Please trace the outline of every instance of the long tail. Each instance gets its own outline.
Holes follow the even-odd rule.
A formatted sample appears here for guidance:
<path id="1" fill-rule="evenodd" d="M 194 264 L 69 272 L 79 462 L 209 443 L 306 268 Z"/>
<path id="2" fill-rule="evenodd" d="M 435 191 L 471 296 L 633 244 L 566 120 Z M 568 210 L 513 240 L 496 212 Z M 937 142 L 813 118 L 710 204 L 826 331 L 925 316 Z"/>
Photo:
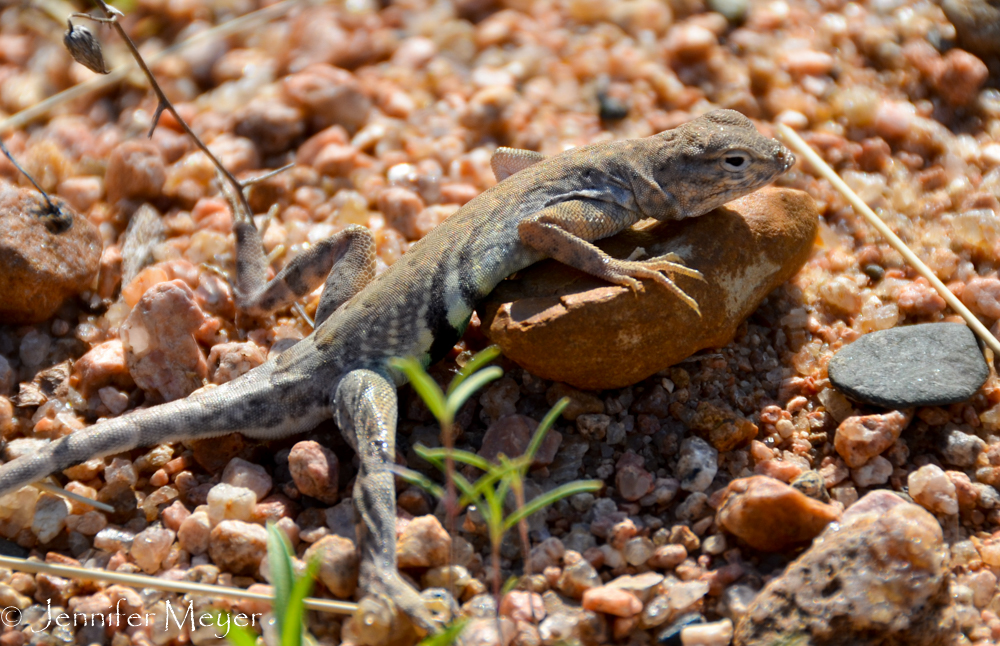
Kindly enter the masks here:
<path id="1" fill-rule="evenodd" d="M 25 455 L 0 466 L 0 495 L 4 495 L 77 463 L 145 446 L 180 440 L 212 437 L 237 432 L 256 438 L 265 439 L 281 437 L 312 428 L 331 414 L 323 394 L 312 392 L 319 386 L 304 379 L 283 378 L 272 361 L 231 382 L 200 392 L 190 397 L 100 422 L 51 443 L 36 453 Z"/>

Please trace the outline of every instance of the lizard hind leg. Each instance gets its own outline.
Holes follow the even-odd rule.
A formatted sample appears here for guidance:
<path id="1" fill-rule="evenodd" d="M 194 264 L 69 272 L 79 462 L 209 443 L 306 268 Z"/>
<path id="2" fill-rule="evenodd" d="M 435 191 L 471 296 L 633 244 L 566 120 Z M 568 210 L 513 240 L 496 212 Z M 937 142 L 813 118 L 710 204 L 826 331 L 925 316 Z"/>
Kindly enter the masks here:
<path id="1" fill-rule="evenodd" d="M 380 617 L 376 607 L 396 607 L 425 632 L 436 633 L 440 628 L 418 592 L 400 576 L 397 567 L 396 544 L 396 510 L 394 476 L 389 466 L 394 462 L 397 407 L 395 387 L 385 375 L 371 370 L 359 369 L 347 373 L 337 385 L 334 396 L 335 418 L 347 442 L 357 451 L 360 463 L 353 494 L 355 513 L 361 522 L 360 540 L 362 557 L 360 577 L 362 590 L 381 601 L 377 606 L 361 605 L 359 611 L 366 614 L 358 624 L 378 623 L 384 631 L 391 622 Z"/>
<path id="2" fill-rule="evenodd" d="M 266 281 L 267 259 L 263 252 L 261 236 L 250 218 L 237 217 L 233 227 L 236 240 L 236 282 L 234 294 L 238 310 L 252 316 L 266 316 L 310 293 L 326 280 L 326 286 L 316 313 L 316 326 L 324 320 L 343 303 L 366 286 L 375 276 L 375 243 L 369 229 L 358 225 L 350 225 L 337 233 L 315 244 L 292 260 L 270 281 Z"/>

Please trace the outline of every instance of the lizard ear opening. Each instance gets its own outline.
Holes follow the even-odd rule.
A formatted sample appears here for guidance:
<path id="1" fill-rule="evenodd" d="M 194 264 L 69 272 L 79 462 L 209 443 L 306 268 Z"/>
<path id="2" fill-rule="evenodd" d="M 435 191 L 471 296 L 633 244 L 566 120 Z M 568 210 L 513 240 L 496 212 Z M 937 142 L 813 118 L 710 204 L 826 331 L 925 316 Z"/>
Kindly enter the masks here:
<path id="1" fill-rule="evenodd" d="M 749 155 L 745 151 L 739 150 L 727 152 L 720 160 L 722 167 L 729 172 L 741 172 L 745 170 L 749 162 Z"/>

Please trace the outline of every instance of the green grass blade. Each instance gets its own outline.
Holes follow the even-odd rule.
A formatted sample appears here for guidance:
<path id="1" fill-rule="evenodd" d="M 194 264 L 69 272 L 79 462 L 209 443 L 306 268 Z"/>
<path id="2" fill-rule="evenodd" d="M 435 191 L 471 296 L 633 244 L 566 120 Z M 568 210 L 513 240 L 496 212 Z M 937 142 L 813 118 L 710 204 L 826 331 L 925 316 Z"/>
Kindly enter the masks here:
<path id="1" fill-rule="evenodd" d="M 448 397 L 447 402 L 449 410 L 449 414 L 453 417 L 469 397 L 489 382 L 499 378 L 503 375 L 503 369 L 497 366 L 493 366 L 483 369 L 471 375 L 464 380 L 456 387 L 452 391 Z"/>
<path id="2" fill-rule="evenodd" d="M 406 482 L 410 484 L 418 487 L 438 498 L 443 498 L 445 494 L 444 488 L 439 485 L 423 474 L 411 469 L 397 465 L 390 465 L 390 469 L 396 475 Z"/>
<path id="3" fill-rule="evenodd" d="M 606 484 L 600 480 L 585 480 L 567 483 L 536 497 L 530 501 L 526 502 L 525 506 L 516 510 L 504 519 L 504 531 L 516 525 L 521 519 L 529 516 L 559 500 L 580 493 L 599 491 Z"/>
<path id="4" fill-rule="evenodd" d="M 480 368 L 492 361 L 502 353 L 498 345 L 491 345 L 473 356 L 456 374 L 449 385 L 445 395 L 450 396 L 461 383 Z"/>
<path id="5" fill-rule="evenodd" d="M 483 471 L 489 471 L 493 465 L 484 458 L 473 453 L 459 449 L 452 449 L 450 455 L 456 461 L 473 466 Z M 413 448 L 419 457 L 440 467 L 444 460 L 448 455 L 448 449 L 444 448 L 429 448 L 421 444 L 416 444 Z"/>
<path id="6" fill-rule="evenodd" d="M 438 634 L 429 636 L 419 642 L 417 646 L 450 646 L 456 643 L 459 636 L 468 623 L 468 619 L 461 618 L 451 624 Z"/>
<path id="7" fill-rule="evenodd" d="M 560 414 L 563 412 L 570 402 L 569 397 L 563 397 L 551 408 L 537 428 L 527 449 L 524 455 L 528 457 L 530 464 L 541 445 L 548 431 L 553 425 Z"/>
<path id="8" fill-rule="evenodd" d="M 453 481 L 456 487 L 462 494 L 462 496 L 459 501 L 459 506 L 463 507 L 471 502 L 474 502 L 477 498 L 474 487 L 464 476 L 456 472 L 453 475 Z"/>
<path id="9" fill-rule="evenodd" d="M 390 365 L 404 373 L 415 390 L 438 421 L 442 424 L 451 424 L 452 421 L 444 395 L 437 383 L 430 377 L 420 362 L 413 358 L 395 358 L 390 361 Z"/>
<path id="10" fill-rule="evenodd" d="M 310 593 L 312 589 L 315 575 L 319 566 L 318 559 L 313 559 L 308 563 L 305 575 L 295 581 L 286 607 L 284 611 L 285 622 L 281 629 L 281 646 L 301 646 L 305 622 L 304 623 L 305 611 L 304 600 Z"/>
<path id="11" fill-rule="evenodd" d="M 257 634 L 245 627 L 237 626 L 230 615 L 228 624 L 230 627 L 228 635 L 224 638 L 233 646 L 256 646 L 256 642 Z M 217 615 L 216 626 L 222 625 Z"/>
<path id="12" fill-rule="evenodd" d="M 515 575 L 510 575 L 507 579 L 503 584 L 501 588 L 501 597 L 502 597 L 512 590 L 516 588 L 516 587 L 520 581 L 520 577 Z"/>
<path id="13" fill-rule="evenodd" d="M 293 565 L 291 559 L 291 549 L 283 532 L 277 528 L 273 522 L 268 522 L 267 527 L 267 551 L 271 583 L 274 589 L 275 599 L 273 605 L 274 614 L 279 632 L 283 630 L 285 619 L 285 612 L 294 584 Z"/>

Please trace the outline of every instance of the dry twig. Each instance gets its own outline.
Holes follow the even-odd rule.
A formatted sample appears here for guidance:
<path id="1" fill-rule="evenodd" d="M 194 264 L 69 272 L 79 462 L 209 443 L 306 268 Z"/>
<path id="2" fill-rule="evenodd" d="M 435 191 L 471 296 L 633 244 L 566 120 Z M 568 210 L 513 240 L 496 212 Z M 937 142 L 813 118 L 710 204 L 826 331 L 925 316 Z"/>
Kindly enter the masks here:
<path id="1" fill-rule="evenodd" d="M 163 579 L 156 577 L 53 564 L 5 556 L 0 556 L 0 566 L 23 572 L 38 573 L 80 580 L 118 583 L 133 586 L 139 589 L 150 588 L 185 594 L 206 595 L 236 599 L 243 599 L 273 602 L 273 595 L 251 592 L 238 588 Z M 304 600 L 307 609 L 338 614 L 353 614 L 358 606 L 354 603 L 309 597 Z"/>
<path id="2" fill-rule="evenodd" d="M 133 69 L 129 66 L 122 66 L 106 74 L 69 88 L 15 114 L 0 121 L 0 135 L 22 127 L 45 115 L 56 106 L 101 90 L 123 80 Z M 258 23 L 277 18 L 303 2 L 303 0 L 283 0 L 276 4 L 234 19 L 195 35 L 177 44 L 167 48 L 150 58 L 149 63 L 154 64 L 206 40 L 222 38 L 245 30 Z M 52 15 L 52 11 L 46 6 L 46 12 Z M 65 18 L 58 18 L 60 22 Z"/>
<path id="3" fill-rule="evenodd" d="M 780 133 L 793 148 L 810 162 L 820 175 L 827 179 L 848 201 L 886 240 L 916 271 L 928 281 L 954 311 L 963 317 L 969 326 L 996 355 L 1000 355 L 1000 342 L 983 324 L 947 287 L 933 272 L 836 173 L 795 131 L 782 123 L 777 126 Z"/>
<path id="4" fill-rule="evenodd" d="M 164 110 L 170 112 L 184 132 L 189 135 L 196 145 L 207 157 L 234 189 L 237 194 L 237 198 L 247 217 L 252 217 L 253 212 L 242 189 L 242 184 L 232 175 L 194 132 L 176 110 L 161 88 L 135 44 L 121 25 L 118 19 L 124 16 L 120 11 L 109 5 L 103 0 L 94 0 L 105 14 L 105 18 L 94 17 L 87 14 L 74 14 L 75 17 L 86 18 L 109 25 L 116 31 L 126 44 L 133 57 L 146 77 L 158 100 L 158 104 L 153 116 L 148 136 L 151 137 Z"/>

